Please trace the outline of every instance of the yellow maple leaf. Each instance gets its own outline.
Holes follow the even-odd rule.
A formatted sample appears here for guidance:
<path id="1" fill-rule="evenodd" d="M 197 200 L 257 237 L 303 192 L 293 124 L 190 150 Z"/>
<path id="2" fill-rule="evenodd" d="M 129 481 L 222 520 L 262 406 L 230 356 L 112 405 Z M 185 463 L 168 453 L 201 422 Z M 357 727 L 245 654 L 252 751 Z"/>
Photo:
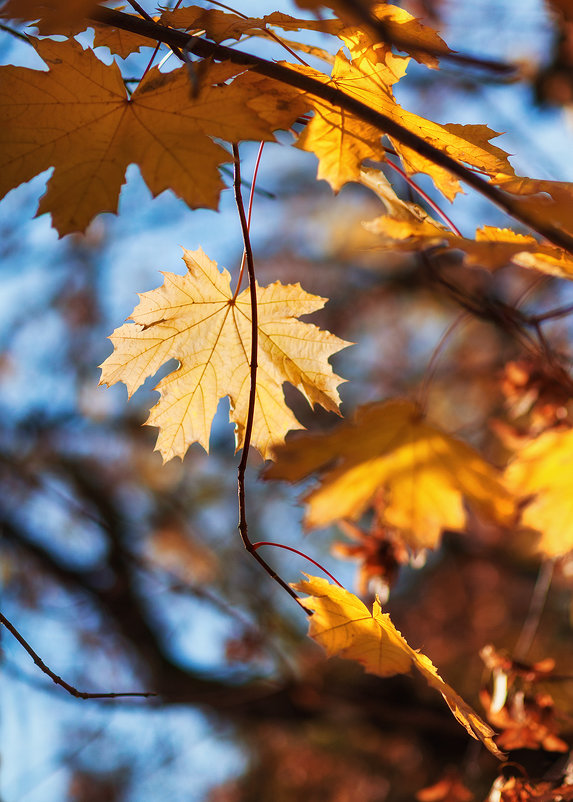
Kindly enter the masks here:
<path id="1" fill-rule="evenodd" d="M 348 13 L 350 9 L 341 7 L 339 12 L 347 24 L 338 34 L 348 45 L 353 39 L 354 45 L 353 59 L 355 62 L 359 51 L 373 53 L 377 51 L 382 52 L 383 59 L 392 46 L 409 53 L 415 60 L 431 68 L 438 68 L 438 55 L 452 52 L 435 30 L 424 24 L 407 11 L 397 6 L 386 4 L 373 4 L 370 10 L 372 15 L 380 24 L 380 30 L 375 30 L 370 26 L 364 25 L 361 17 L 351 19 Z M 353 20 L 358 27 L 352 27 Z"/>
<path id="2" fill-rule="evenodd" d="M 573 257 L 567 252 L 553 245 L 540 243 L 533 237 L 520 234 L 508 228 L 502 229 L 486 226 L 476 231 L 475 239 L 457 236 L 427 215 L 422 219 L 413 204 L 402 204 L 399 212 L 395 203 L 391 209 L 392 214 L 382 216 L 364 224 L 368 231 L 381 235 L 381 248 L 411 251 L 427 248 L 437 248 L 463 251 L 465 265 L 481 267 L 494 271 L 511 263 L 526 268 L 569 279 L 573 279 Z"/>
<path id="3" fill-rule="evenodd" d="M 506 470 L 507 483 L 525 502 L 521 519 L 522 525 L 542 533 L 537 546 L 540 551 L 551 557 L 561 556 L 573 548 L 573 430 L 546 432 L 522 448 L 508 466 Z"/>
<path id="4" fill-rule="evenodd" d="M 276 463 L 266 470 L 265 478 L 299 481 L 317 471 L 324 470 L 319 485 L 303 497 L 307 507 L 305 525 L 310 528 L 324 526 L 343 518 L 357 519 L 382 492 L 384 501 L 380 511 L 381 521 L 399 529 L 405 541 L 414 549 L 437 546 L 443 528 L 464 529 L 465 523 L 464 498 L 488 518 L 508 525 L 514 520 L 515 503 L 503 485 L 498 471 L 469 446 L 427 423 L 416 405 L 406 400 L 393 400 L 360 407 L 353 422 L 344 422 L 330 432 L 323 434 L 307 434 L 290 439 L 285 445 L 275 449 Z"/>
<path id="5" fill-rule="evenodd" d="M 191 96 L 188 72 L 184 66 L 167 74 L 151 69 L 128 99 L 118 65 L 105 65 L 90 51 L 85 51 L 73 40 L 61 43 L 47 40 L 35 42 L 39 54 L 50 67 L 48 72 L 10 66 L 0 68 L 0 195 L 50 167 L 55 168 L 37 213 L 50 212 L 60 234 L 83 230 L 97 212 L 117 210 L 119 192 L 129 163 L 137 163 L 145 181 L 154 196 L 169 188 L 193 207 L 216 208 L 223 184 L 218 171 L 219 165 L 232 159 L 227 151 L 210 137 L 231 141 L 242 139 L 273 140 L 273 129 L 290 126 L 299 111 L 287 102 L 270 104 L 273 112 L 263 119 L 250 104 L 264 101 L 264 86 L 259 82 L 254 86 L 240 75 L 230 85 L 212 85 L 209 79 L 211 69 L 217 78 L 220 65 L 206 65 L 201 72 L 201 88 L 196 97 Z M 276 82 L 268 82 L 276 95 Z"/>
<path id="6" fill-rule="evenodd" d="M 212 420 L 220 397 L 229 396 L 231 404 L 230 418 L 235 424 L 237 449 L 243 445 L 250 387 L 251 317 L 250 290 L 246 289 L 233 299 L 228 271 L 219 272 L 216 264 L 200 250 L 183 252 L 188 272 L 183 276 L 165 272 L 163 286 L 141 295 L 139 303 L 130 318 L 133 322 L 124 324 L 110 336 L 115 351 L 103 362 L 101 382 L 110 385 L 120 381 L 126 384 L 130 396 L 149 376 L 153 376 L 165 362 L 172 358 L 179 359 L 180 366 L 157 384 L 161 397 L 146 423 L 160 428 L 156 447 L 166 461 L 176 456 L 183 457 L 192 442 L 199 442 L 207 451 Z M 344 380 L 332 372 L 328 357 L 350 344 L 296 318 L 323 308 L 326 299 L 306 293 L 299 285 L 283 285 L 277 282 L 268 287 L 257 287 L 259 349 L 255 413 L 251 443 L 267 458 L 272 447 L 283 440 L 288 430 L 302 427 L 285 403 L 282 385 L 287 381 L 297 387 L 311 405 L 318 404 L 337 413 L 340 401 L 336 387 Z"/>
<path id="7" fill-rule="evenodd" d="M 309 620 L 309 635 L 321 645 L 329 656 L 337 655 L 360 663 L 367 672 L 383 677 L 409 673 L 413 667 L 419 671 L 429 685 L 439 691 L 457 720 L 473 738 L 480 740 L 496 757 L 503 758 L 502 754 L 493 741 L 494 731 L 440 676 L 430 659 L 425 655 L 411 648 L 400 632 L 396 629 L 387 613 L 382 613 L 379 600 L 374 601 L 372 614 L 359 598 L 344 589 L 330 583 L 326 580 L 306 575 L 307 579 L 292 585 L 294 589 L 309 595 L 303 601 L 303 605 L 314 613 Z"/>
<path id="8" fill-rule="evenodd" d="M 320 72 L 295 65 L 290 66 L 336 88 L 395 121 L 434 146 L 456 159 L 491 176 L 513 175 L 513 170 L 504 151 L 489 141 L 499 135 L 484 125 L 437 124 L 401 108 L 394 99 L 392 87 L 404 74 L 408 63 L 408 58 L 395 55 L 387 48 L 364 46 L 363 36 L 353 31 L 340 34 L 352 54 L 352 62 L 341 52 L 336 56 L 330 81 Z M 383 132 L 324 100 L 314 97 L 310 98 L 314 111 L 314 116 L 299 138 L 298 147 L 315 153 L 319 160 L 318 178 L 326 179 L 336 193 L 347 181 L 359 181 L 361 166 L 365 159 L 381 160 L 385 158 L 381 140 Z M 408 173 L 422 172 L 430 176 L 439 190 L 451 201 L 461 189 L 459 181 L 446 170 L 396 141 L 392 141 Z"/>

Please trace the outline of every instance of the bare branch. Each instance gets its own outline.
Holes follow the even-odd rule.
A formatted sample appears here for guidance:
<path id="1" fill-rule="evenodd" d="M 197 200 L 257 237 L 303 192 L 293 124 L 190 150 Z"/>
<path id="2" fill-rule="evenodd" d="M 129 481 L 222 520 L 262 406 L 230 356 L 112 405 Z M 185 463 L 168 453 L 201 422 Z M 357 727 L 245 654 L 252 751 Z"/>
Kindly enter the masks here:
<path id="1" fill-rule="evenodd" d="M 90 699 L 114 699 L 124 697 L 143 697 L 145 698 L 157 696 L 152 692 L 114 692 L 96 693 L 80 691 L 76 688 L 64 680 L 47 666 L 12 623 L 0 612 L 0 622 L 13 636 L 20 644 L 30 656 L 41 671 L 51 678 L 53 682 L 66 690 L 71 696 L 85 700 Z"/>

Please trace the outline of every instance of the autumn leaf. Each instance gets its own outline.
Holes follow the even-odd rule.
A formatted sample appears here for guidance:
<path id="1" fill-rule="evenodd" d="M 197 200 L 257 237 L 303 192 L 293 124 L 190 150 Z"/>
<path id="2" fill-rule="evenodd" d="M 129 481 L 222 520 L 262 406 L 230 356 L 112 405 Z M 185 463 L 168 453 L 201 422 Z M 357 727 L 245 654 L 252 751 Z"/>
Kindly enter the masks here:
<path id="1" fill-rule="evenodd" d="M 111 53 L 117 55 L 123 59 L 134 53 L 140 52 L 142 47 L 153 47 L 155 43 L 152 39 L 142 36 L 138 34 L 108 25 L 90 20 L 87 24 L 94 29 L 94 47 L 107 47 Z M 121 10 L 119 7 L 115 10 Z"/>
<path id="2" fill-rule="evenodd" d="M 162 11 L 161 22 L 172 27 L 192 31 L 204 30 L 207 37 L 217 42 L 221 42 L 227 39 L 239 39 L 245 35 L 254 35 L 258 32 L 267 30 L 268 26 L 275 27 L 288 31 L 309 30 L 314 30 L 327 33 L 337 33 L 343 28 L 343 23 L 336 19 L 324 20 L 297 19 L 287 14 L 276 12 L 257 18 L 225 12 L 219 9 L 207 9 L 193 5 Z"/>
<path id="3" fill-rule="evenodd" d="M 37 28 L 44 35 L 56 34 L 70 27 L 74 27 L 92 12 L 101 0 L 7 0 L 0 6 L 0 17 L 25 22 L 38 22 Z"/>
<path id="4" fill-rule="evenodd" d="M 510 229 L 485 226 L 477 230 L 474 239 L 458 236 L 427 215 L 422 218 L 414 204 L 402 203 L 400 207 L 394 204 L 389 215 L 382 216 L 364 224 L 367 230 L 380 235 L 382 250 L 391 249 L 413 251 L 424 249 L 461 251 L 464 255 L 464 264 L 473 267 L 482 267 L 493 272 L 511 263 L 518 266 L 569 279 L 573 278 L 573 257 L 564 250 L 552 245 L 538 242 L 534 237 L 517 233 Z"/>
<path id="5" fill-rule="evenodd" d="M 411 648 L 401 634 L 394 626 L 388 613 L 382 613 L 380 603 L 376 600 L 371 614 L 361 600 L 343 588 L 331 584 L 325 579 L 307 576 L 307 579 L 292 585 L 294 589 L 310 596 L 303 600 L 303 605 L 314 614 L 309 618 L 309 635 L 324 648 L 328 656 L 338 656 L 353 660 L 361 664 L 367 672 L 383 677 L 408 673 L 415 667 L 422 675 L 428 684 L 440 692 L 457 720 L 473 738 L 481 741 L 498 758 L 504 757 L 493 741 L 494 732 L 462 698 L 440 677 L 430 659 L 425 655 Z"/>
<path id="6" fill-rule="evenodd" d="M 303 497 L 306 507 L 305 525 L 310 528 L 325 526 L 343 518 L 358 519 L 378 494 L 383 494 L 383 503 L 378 511 L 382 523 L 398 529 L 409 546 L 415 549 L 436 547 L 443 529 L 463 529 L 465 525 L 464 498 L 483 515 L 504 524 L 510 524 L 514 517 L 514 502 L 502 483 L 498 471 L 469 446 L 427 423 L 416 405 L 406 400 L 394 400 L 360 407 L 353 422 L 344 422 L 326 434 L 307 434 L 291 438 L 285 445 L 275 449 L 276 463 L 266 470 L 265 478 L 295 482 L 321 471 L 320 484 Z"/>
<path id="7" fill-rule="evenodd" d="M 38 53 L 50 67 L 49 72 L 11 66 L 0 68 L 0 196 L 49 167 L 55 168 L 37 213 L 50 212 L 60 235 L 83 230 L 94 216 L 101 211 L 115 211 L 126 168 L 131 163 L 138 164 L 145 182 L 154 196 L 169 188 L 193 207 L 216 208 L 223 184 L 218 171 L 219 164 L 231 160 L 228 151 L 210 137 L 231 141 L 242 139 L 272 140 L 274 129 L 290 125 L 299 111 L 286 94 L 280 107 L 274 100 L 276 82 L 259 78 L 255 85 L 239 76 L 229 85 L 210 85 L 210 70 L 218 77 L 220 65 L 206 65 L 202 71 L 202 86 L 196 97 L 191 96 L 188 73 L 185 67 L 164 74 L 152 68 L 128 99 L 118 66 L 105 64 L 72 40 L 62 43 L 45 40 L 36 42 Z M 265 86 L 270 86 L 269 113 L 264 118 L 251 107 L 251 101 L 264 105 Z"/>
<path id="8" fill-rule="evenodd" d="M 407 128 L 413 133 L 454 158 L 493 177 L 503 175 L 513 176 L 513 170 L 504 151 L 489 141 L 499 135 L 484 125 L 439 124 L 423 118 L 400 107 L 394 99 L 392 87 L 405 73 L 409 58 L 394 55 L 389 48 L 364 48 L 362 35 L 351 32 L 342 32 L 341 37 L 352 54 L 352 61 L 348 60 L 342 51 L 337 54 L 330 81 L 322 73 L 300 66 L 290 66 L 338 89 Z M 382 131 L 321 99 L 312 97 L 314 116 L 300 137 L 298 147 L 315 153 L 319 160 L 318 178 L 327 180 L 336 193 L 347 181 L 359 181 L 361 166 L 365 159 L 382 160 L 386 157 L 381 141 Z M 391 140 L 409 174 L 421 172 L 430 176 L 439 190 L 451 201 L 461 189 L 459 181 L 449 172 L 396 141 Z"/>
<path id="9" fill-rule="evenodd" d="M 573 429 L 561 431 L 550 431 L 543 434 L 522 448 L 511 462 L 506 470 L 507 483 L 524 501 L 524 507 L 521 518 L 522 525 L 541 533 L 537 548 L 550 557 L 558 557 L 573 549 L 573 492 Z"/>
<path id="10" fill-rule="evenodd" d="M 208 451 L 210 427 L 220 398 L 229 396 L 231 404 L 230 420 L 235 423 L 237 448 L 243 447 L 250 386 L 251 315 L 250 289 L 246 289 L 234 300 L 230 285 L 230 273 L 223 271 L 200 250 L 183 252 L 188 272 L 183 276 L 165 272 L 163 287 L 140 295 L 140 301 L 130 318 L 133 322 L 124 324 L 110 336 L 115 351 L 103 362 L 101 382 L 110 385 L 120 381 L 126 384 L 130 395 L 170 358 L 179 359 L 179 367 L 160 381 L 157 387 L 162 397 L 150 413 L 147 424 L 160 428 L 156 447 L 166 461 L 176 456 L 183 457 L 192 442 L 198 442 Z M 295 318 L 322 308 L 326 299 L 305 293 L 299 285 L 284 285 L 276 282 L 268 287 L 257 287 L 259 327 L 258 367 L 255 414 L 251 443 L 267 458 L 272 447 L 283 440 L 287 431 L 301 426 L 285 403 L 282 385 L 286 380 L 298 388 L 312 406 L 318 404 L 337 413 L 340 400 L 336 388 L 342 379 L 333 373 L 327 358 L 350 343 Z"/>

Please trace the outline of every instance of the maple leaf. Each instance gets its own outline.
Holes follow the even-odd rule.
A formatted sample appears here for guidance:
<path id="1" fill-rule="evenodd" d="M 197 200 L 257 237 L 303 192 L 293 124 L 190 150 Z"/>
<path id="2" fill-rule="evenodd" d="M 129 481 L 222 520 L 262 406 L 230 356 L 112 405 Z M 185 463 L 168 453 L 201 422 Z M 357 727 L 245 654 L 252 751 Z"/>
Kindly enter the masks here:
<path id="1" fill-rule="evenodd" d="M 275 102 L 277 82 L 253 83 L 239 75 L 230 85 L 210 85 L 210 73 L 218 80 L 220 65 L 203 66 L 201 90 L 192 98 L 186 67 L 165 74 L 154 68 L 148 72 L 129 99 L 117 64 L 107 66 L 73 40 L 62 43 L 46 40 L 36 42 L 38 53 L 50 67 L 49 72 L 11 66 L 0 68 L 0 195 L 50 167 L 55 167 L 37 213 L 50 212 L 60 235 L 85 229 L 93 216 L 102 211 L 115 211 L 126 168 L 131 163 L 137 163 L 145 181 L 154 196 L 169 188 L 193 207 L 216 208 L 223 184 L 218 171 L 219 165 L 232 159 L 227 151 L 209 137 L 233 141 L 241 139 L 274 140 L 273 129 L 291 125 L 299 110 L 295 103 L 290 107 L 288 94 L 281 104 Z M 266 86 L 269 90 L 269 112 L 264 118 L 251 107 L 251 101 L 264 105 Z"/>
<path id="2" fill-rule="evenodd" d="M 298 19 L 280 12 L 274 12 L 259 18 L 255 18 L 222 11 L 218 9 L 206 9 L 193 5 L 162 11 L 161 22 L 171 27 L 193 31 L 205 30 L 205 35 L 218 43 L 227 39 L 239 39 L 245 35 L 255 35 L 259 32 L 267 30 L 267 26 L 274 26 L 286 31 L 313 30 L 328 33 L 337 33 L 343 28 L 343 23 L 336 19 L 322 20 Z"/>
<path id="3" fill-rule="evenodd" d="M 494 271 L 512 263 L 518 266 L 569 279 L 573 278 L 573 257 L 564 250 L 550 244 L 540 243 L 533 237 L 520 234 L 508 228 L 503 229 L 487 226 L 477 230 L 474 239 L 458 236 L 427 215 L 422 218 L 413 204 L 402 203 L 401 207 L 393 206 L 389 214 L 364 223 L 366 229 L 381 236 L 381 248 L 412 251 L 429 248 L 459 251 L 464 252 L 464 263 L 470 267 L 478 266 Z"/>
<path id="4" fill-rule="evenodd" d="M 537 546 L 540 551 L 551 557 L 560 556 L 573 549 L 573 532 L 571 524 L 573 517 L 573 495 L 571 491 L 573 484 L 573 429 L 561 431 L 549 431 L 538 437 L 521 449 L 507 467 L 506 478 L 509 486 L 524 499 L 525 503 L 521 518 L 523 526 L 540 532 L 541 536 Z"/>
<path id="5" fill-rule="evenodd" d="M 514 520 L 515 504 L 502 482 L 498 471 L 469 446 L 427 423 L 416 405 L 406 400 L 393 400 L 360 407 L 352 423 L 345 422 L 326 434 L 307 434 L 294 438 L 275 450 L 276 463 L 266 470 L 265 478 L 299 481 L 317 471 L 323 471 L 319 486 L 305 495 L 303 499 L 307 506 L 305 525 L 310 528 L 324 526 L 343 518 L 358 519 L 379 493 L 384 492 L 384 502 L 378 512 L 382 523 L 400 530 L 405 541 L 414 549 L 437 546 L 443 528 L 463 529 L 465 525 L 463 498 L 488 518 L 508 525 Z"/>
<path id="6" fill-rule="evenodd" d="M 409 58 L 394 55 L 388 47 L 364 47 L 363 37 L 359 33 L 345 31 L 340 35 L 353 56 L 350 62 L 341 51 L 337 55 L 330 80 L 320 72 L 297 65 L 290 66 L 338 89 L 407 128 L 413 133 L 454 158 L 493 177 L 513 176 L 513 170 L 504 151 L 490 142 L 498 133 L 483 125 L 438 124 L 407 111 L 399 106 L 394 99 L 392 87 L 405 73 Z M 316 154 L 319 160 L 318 178 L 326 179 L 336 193 L 347 181 L 359 181 L 362 162 L 366 159 L 382 160 L 386 157 L 381 142 L 382 131 L 322 99 L 312 97 L 314 117 L 300 136 L 298 146 Z M 392 141 L 408 173 L 422 172 L 430 176 L 439 190 L 451 201 L 461 189 L 459 182 L 451 173 L 396 141 Z"/>
<path id="7" fill-rule="evenodd" d="M 188 271 L 184 276 L 166 272 L 164 286 L 140 295 L 140 302 L 130 317 L 133 322 L 124 324 L 110 336 L 115 351 L 102 364 L 101 383 L 125 382 L 130 395 L 170 358 L 178 358 L 179 368 L 161 380 L 157 387 L 161 396 L 146 423 L 160 428 L 156 447 L 166 461 L 176 456 L 183 457 L 191 443 L 199 442 L 207 451 L 211 424 L 220 397 L 229 396 L 231 403 L 230 420 L 235 423 L 237 448 L 242 448 L 250 387 L 251 315 L 250 289 L 246 289 L 233 299 L 228 271 L 219 272 L 216 264 L 200 250 L 183 252 Z M 340 401 L 336 387 L 343 380 L 333 372 L 327 360 L 331 355 L 350 344 L 315 326 L 296 320 L 297 316 L 313 312 L 323 307 L 326 299 L 306 293 L 299 285 L 284 285 L 277 282 L 267 287 L 257 287 L 259 346 L 255 415 L 251 443 L 267 458 L 272 447 L 283 440 L 287 431 L 301 426 L 285 403 L 282 385 L 286 380 L 298 388 L 312 406 L 318 404 L 337 413 Z"/>
<path id="8" fill-rule="evenodd" d="M 0 8 L 0 17 L 27 22 L 38 22 L 37 28 L 44 35 L 57 34 L 70 27 L 76 27 L 78 23 L 90 14 L 101 0 L 6 0 Z"/>
<path id="9" fill-rule="evenodd" d="M 94 29 L 94 47 L 107 47 L 111 53 L 119 56 L 123 59 L 134 53 L 140 52 L 142 47 L 153 47 L 154 43 L 152 39 L 138 34 L 108 25 L 90 20 L 88 25 Z M 121 6 L 115 10 L 122 10 Z M 141 18 L 137 15 L 130 15 L 139 18 Z"/>
<path id="10" fill-rule="evenodd" d="M 424 24 L 407 11 L 397 6 L 385 4 L 374 4 L 370 10 L 373 18 L 378 21 L 379 26 L 375 31 L 369 26 L 365 26 L 362 17 L 352 19 L 348 13 L 349 8 L 339 7 L 339 14 L 349 25 L 353 21 L 359 24 L 356 28 L 347 26 L 338 34 L 341 38 L 352 39 L 358 42 L 362 52 L 381 50 L 387 52 L 390 46 L 409 53 L 415 60 L 433 69 L 438 67 L 438 55 L 452 52 L 434 29 Z M 353 55 L 356 59 L 356 50 Z"/>
<path id="11" fill-rule="evenodd" d="M 379 601 L 375 600 L 371 614 L 360 599 L 343 588 L 330 584 L 327 580 L 306 575 L 307 579 L 292 585 L 293 589 L 309 595 L 303 601 L 303 605 L 314 613 L 309 620 L 309 635 L 324 648 L 328 656 L 336 655 L 359 662 L 367 672 L 383 677 L 408 673 L 415 667 L 422 675 L 428 684 L 440 692 L 457 720 L 471 736 L 481 741 L 498 758 L 504 757 L 493 741 L 494 731 L 439 675 L 431 660 L 425 655 L 411 648 L 401 634 L 395 627 L 387 613 L 382 613 Z"/>

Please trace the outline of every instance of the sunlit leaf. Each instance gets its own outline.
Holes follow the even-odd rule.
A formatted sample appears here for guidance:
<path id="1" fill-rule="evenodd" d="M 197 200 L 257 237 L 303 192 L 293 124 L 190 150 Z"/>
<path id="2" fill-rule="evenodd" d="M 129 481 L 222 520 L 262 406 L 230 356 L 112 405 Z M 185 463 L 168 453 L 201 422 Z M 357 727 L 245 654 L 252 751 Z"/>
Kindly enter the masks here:
<path id="1" fill-rule="evenodd" d="M 110 336 L 115 351 L 102 364 L 102 383 L 125 382 L 130 395 L 170 358 L 179 359 L 179 368 L 160 381 L 157 388 L 162 396 L 146 422 L 159 428 L 157 447 L 166 461 L 176 456 L 183 457 L 192 442 L 198 442 L 208 451 L 210 427 L 220 398 L 229 396 L 231 404 L 230 419 L 235 423 L 237 448 L 243 445 L 250 387 L 251 315 L 250 289 L 246 289 L 233 299 L 228 271 L 222 271 L 200 250 L 183 252 L 188 272 L 183 276 L 165 272 L 164 286 L 143 294 L 131 317 L 132 323 L 125 323 Z M 318 404 L 336 413 L 340 399 L 336 389 L 342 379 L 333 373 L 327 358 L 349 344 L 316 326 L 298 321 L 297 316 L 311 313 L 323 307 L 326 299 L 305 293 L 299 285 L 275 284 L 257 288 L 259 340 L 255 416 L 251 443 L 267 458 L 271 448 L 282 441 L 288 429 L 302 428 L 285 402 L 282 386 L 286 380 L 298 388 L 312 406 Z"/>
<path id="2" fill-rule="evenodd" d="M 265 478 L 284 479 L 294 483 L 319 471 L 320 484 L 303 498 L 306 505 L 305 525 L 310 528 L 324 526 L 344 518 L 357 519 L 375 500 L 383 499 L 379 509 L 381 521 L 400 530 L 404 540 L 413 548 L 436 547 L 443 529 L 463 529 L 465 525 L 464 499 L 485 516 L 505 524 L 511 523 L 515 513 L 514 502 L 502 483 L 500 474 L 471 447 L 427 423 L 417 406 L 406 400 L 394 400 L 359 408 L 353 422 L 345 422 L 325 434 L 306 434 L 293 438 L 275 450 L 276 463 L 267 468 Z"/>
<path id="3" fill-rule="evenodd" d="M 307 579 L 292 585 L 295 589 L 310 596 L 303 600 L 303 605 L 314 613 L 309 620 L 309 635 L 321 645 L 329 656 L 338 656 L 353 660 L 361 664 L 367 672 L 383 677 L 408 673 L 414 667 L 420 672 L 428 684 L 440 692 L 456 718 L 472 737 L 481 741 L 496 757 L 503 757 L 493 740 L 494 731 L 439 675 L 431 660 L 425 655 L 411 648 L 398 630 L 394 626 L 388 613 L 382 613 L 379 601 L 375 600 L 372 613 L 356 596 L 324 579 L 308 576 Z"/>

